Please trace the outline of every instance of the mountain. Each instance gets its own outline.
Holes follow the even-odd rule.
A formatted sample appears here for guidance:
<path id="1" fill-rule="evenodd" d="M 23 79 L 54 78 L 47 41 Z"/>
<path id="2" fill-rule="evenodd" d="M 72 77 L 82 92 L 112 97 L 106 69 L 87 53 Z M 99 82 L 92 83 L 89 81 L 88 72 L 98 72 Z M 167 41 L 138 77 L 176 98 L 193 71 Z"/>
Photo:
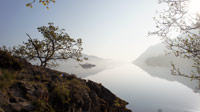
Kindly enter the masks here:
<path id="1" fill-rule="evenodd" d="M 89 80 L 84 80 L 76 77 L 76 76 L 66 73 L 54 70 L 33 65 L 25 60 L 11 56 L 9 53 L 0 50 L 0 112 L 132 112 L 126 108 L 127 102 L 119 98 L 106 88 L 101 85 Z"/>
<path id="2" fill-rule="evenodd" d="M 173 54 L 165 55 L 165 51 L 166 49 L 164 44 L 161 43 L 150 47 L 140 56 L 134 61 L 132 62 L 136 65 L 151 75 L 151 76 L 160 78 L 165 79 L 169 81 L 176 81 L 185 85 L 194 90 L 196 90 L 197 85 L 198 87 L 198 82 L 196 81 L 191 81 L 191 79 L 179 76 L 177 76 L 171 75 L 171 71 L 169 71 L 173 68 L 171 66 L 171 62 L 172 62 L 179 68 L 181 72 L 183 72 L 187 74 L 191 74 L 190 73 L 193 68 L 192 67 L 193 62 L 191 60 L 175 57 Z"/>

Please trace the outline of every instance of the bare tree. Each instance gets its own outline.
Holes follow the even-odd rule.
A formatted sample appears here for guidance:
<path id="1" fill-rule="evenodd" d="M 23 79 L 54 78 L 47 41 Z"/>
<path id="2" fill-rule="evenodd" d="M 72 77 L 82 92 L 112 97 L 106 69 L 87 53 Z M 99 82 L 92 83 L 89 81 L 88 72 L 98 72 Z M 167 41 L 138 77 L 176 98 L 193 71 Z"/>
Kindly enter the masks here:
<path id="1" fill-rule="evenodd" d="M 188 4 L 190 3 L 190 0 L 159 0 L 159 4 L 164 4 L 168 7 L 167 8 L 161 11 L 157 11 L 157 16 L 155 17 L 154 18 L 156 25 L 157 30 L 148 34 L 152 35 L 156 35 L 160 37 L 163 39 L 165 44 L 168 49 L 168 53 L 172 53 L 177 57 L 186 58 L 191 60 L 194 62 L 193 66 L 194 70 L 192 70 L 190 74 L 188 74 L 181 72 L 179 68 L 175 66 L 172 61 L 172 67 L 171 74 L 186 77 L 193 79 L 200 80 L 200 17 L 198 14 L 190 12 Z M 173 33 L 179 33 L 179 36 L 175 38 L 172 38 Z"/>
<path id="2" fill-rule="evenodd" d="M 32 60 L 39 59 L 40 63 L 40 66 L 45 67 L 49 66 L 53 66 L 57 65 L 56 60 L 66 60 L 70 58 L 74 59 L 78 61 L 82 61 L 84 59 L 81 59 L 82 56 L 81 51 L 84 49 L 80 46 L 82 46 L 82 40 L 80 39 L 74 40 L 76 39 L 71 38 L 68 34 L 64 32 L 64 29 L 61 29 L 61 30 L 52 23 L 48 23 L 48 26 L 44 26 L 38 27 L 38 31 L 43 35 L 43 40 L 34 39 L 33 40 L 29 34 L 25 34 L 29 37 L 28 42 L 24 42 L 23 45 L 15 46 L 12 48 L 12 52 L 14 56 L 17 56 L 28 60 Z"/>

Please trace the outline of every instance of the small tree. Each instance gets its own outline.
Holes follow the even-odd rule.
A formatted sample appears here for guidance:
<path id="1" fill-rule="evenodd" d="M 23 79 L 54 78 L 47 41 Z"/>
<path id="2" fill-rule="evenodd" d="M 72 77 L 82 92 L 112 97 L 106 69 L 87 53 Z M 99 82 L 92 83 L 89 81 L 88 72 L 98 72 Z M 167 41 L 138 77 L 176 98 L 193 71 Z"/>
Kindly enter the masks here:
<path id="1" fill-rule="evenodd" d="M 29 37 L 28 42 L 23 42 L 23 45 L 15 46 L 13 47 L 12 52 L 14 56 L 17 56 L 28 60 L 32 60 L 39 59 L 40 63 L 40 66 L 44 67 L 51 66 L 55 66 L 58 64 L 54 61 L 57 60 L 66 60 L 70 58 L 74 59 L 78 61 L 82 61 L 81 57 L 82 57 L 81 51 L 83 50 L 82 45 L 82 40 L 80 39 L 74 40 L 76 39 L 71 38 L 68 34 L 64 32 L 66 30 L 62 29 L 60 31 L 59 27 L 54 26 L 54 24 L 52 23 L 48 23 L 48 26 L 42 26 L 37 28 L 40 33 L 42 34 L 43 38 L 43 40 L 34 39 L 33 40 L 29 34 L 25 34 Z"/>
<path id="2" fill-rule="evenodd" d="M 200 17 L 199 15 L 195 13 L 191 13 L 189 10 L 189 6 L 187 5 L 192 1 L 190 0 L 159 0 L 159 3 L 166 4 L 167 8 L 157 13 L 159 15 L 154 18 L 155 20 L 157 30 L 153 32 L 150 32 L 150 34 L 156 35 L 162 38 L 163 39 L 165 44 L 169 51 L 169 53 L 173 53 L 176 57 L 186 58 L 193 61 L 194 63 L 192 67 L 195 69 L 191 71 L 191 74 L 186 74 L 182 72 L 172 63 L 172 68 L 171 73 L 174 75 L 184 76 L 185 77 L 198 80 L 200 81 Z M 176 39 L 171 38 L 172 34 L 176 32 L 180 34 L 179 35 Z M 199 84 L 199 89 L 200 87 L 200 82 Z"/>

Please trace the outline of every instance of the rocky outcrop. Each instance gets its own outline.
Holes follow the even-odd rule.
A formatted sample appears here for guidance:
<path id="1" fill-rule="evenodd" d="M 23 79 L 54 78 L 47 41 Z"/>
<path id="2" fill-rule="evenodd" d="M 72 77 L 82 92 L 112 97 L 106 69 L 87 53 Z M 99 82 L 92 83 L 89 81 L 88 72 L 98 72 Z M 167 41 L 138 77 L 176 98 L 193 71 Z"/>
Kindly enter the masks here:
<path id="1" fill-rule="evenodd" d="M 8 54 L 3 53 L 6 56 L 1 56 L 3 51 L 0 51 L 0 55 L 1 59 L 0 60 L 5 60 L 8 56 L 9 55 L 12 60 L 0 61 L 0 105 L 0 112 L 132 112 L 126 108 L 127 102 L 121 99 L 116 96 L 110 91 L 101 85 L 96 83 L 92 81 L 88 81 L 81 79 L 77 78 L 76 76 L 45 68 L 34 66 L 27 62 L 18 58 L 13 57 Z"/>

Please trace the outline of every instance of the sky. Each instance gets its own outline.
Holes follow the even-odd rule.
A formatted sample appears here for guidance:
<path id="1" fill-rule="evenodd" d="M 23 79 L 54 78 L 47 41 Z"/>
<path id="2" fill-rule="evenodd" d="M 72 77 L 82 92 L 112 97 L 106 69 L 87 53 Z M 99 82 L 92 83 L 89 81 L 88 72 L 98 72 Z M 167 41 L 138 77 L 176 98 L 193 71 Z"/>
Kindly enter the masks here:
<path id="1" fill-rule="evenodd" d="M 83 38 L 83 53 L 90 55 L 94 55 L 99 57 L 118 60 L 133 61 L 143 53 L 147 48 L 160 42 L 160 38 L 156 37 L 148 37 L 148 32 L 153 30 L 155 26 L 153 19 L 155 15 L 155 11 L 162 7 L 157 3 L 157 0 L 56 0 L 55 4 L 51 3 L 48 10 L 41 4 L 37 3 L 33 4 L 33 8 L 26 7 L 27 0 L 2 0 L 0 6 L 0 46 L 4 45 L 9 46 L 17 45 L 22 44 L 23 41 L 27 41 L 28 37 L 24 34 L 26 33 L 30 34 L 34 38 L 42 39 L 41 34 L 37 31 L 37 27 L 45 25 L 47 26 L 48 22 L 52 22 L 60 28 L 64 28 L 69 35 L 73 38 Z"/>

